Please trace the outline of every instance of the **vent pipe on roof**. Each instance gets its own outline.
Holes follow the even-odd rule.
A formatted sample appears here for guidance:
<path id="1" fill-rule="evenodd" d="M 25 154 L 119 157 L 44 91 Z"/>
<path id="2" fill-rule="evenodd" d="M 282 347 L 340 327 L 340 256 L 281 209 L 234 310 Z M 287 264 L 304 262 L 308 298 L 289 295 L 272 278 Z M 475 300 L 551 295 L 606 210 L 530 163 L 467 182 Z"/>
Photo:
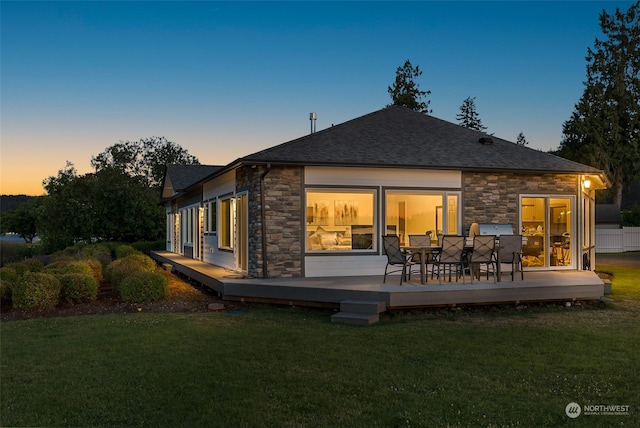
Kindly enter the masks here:
<path id="1" fill-rule="evenodd" d="M 479 138 L 478 142 L 484 145 L 492 145 L 493 143 L 493 142 L 492 138 L 488 137 L 482 137 L 480 138 Z"/>
<path id="2" fill-rule="evenodd" d="M 316 132 L 316 124 L 317 116 L 315 112 L 311 112 L 313 113 L 310 113 L 311 129 L 310 133 L 312 134 Z"/>

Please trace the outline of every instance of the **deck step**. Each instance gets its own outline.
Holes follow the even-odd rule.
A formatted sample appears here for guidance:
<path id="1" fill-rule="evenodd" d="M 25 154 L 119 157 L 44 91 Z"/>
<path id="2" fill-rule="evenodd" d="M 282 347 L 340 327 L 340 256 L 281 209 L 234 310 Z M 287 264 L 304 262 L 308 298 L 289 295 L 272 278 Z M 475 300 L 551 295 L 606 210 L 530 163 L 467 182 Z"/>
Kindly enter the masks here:
<path id="1" fill-rule="evenodd" d="M 344 300 L 340 302 L 340 311 L 349 313 L 370 314 L 379 314 L 386 311 L 386 302 L 382 301 L 353 300 Z"/>
<path id="2" fill-rule="evenodd" d="M 347 312 L 337 312 L 330 317 L 332 322 L 348 324 L 357 325 L 368 325 L 379 322 L 379 314 L 367 314 Z"/>
<path id="3" fill-rule="evenodd" d="M 354 300 L 344 300 L 340 302 L 340 312 L 336 313 L 331 316 L 331 321 L 341 323 L 357 325 L 370 325 L 379 321 L 379 314 L 386 311 L 386 302 L 382 301 Z"/>

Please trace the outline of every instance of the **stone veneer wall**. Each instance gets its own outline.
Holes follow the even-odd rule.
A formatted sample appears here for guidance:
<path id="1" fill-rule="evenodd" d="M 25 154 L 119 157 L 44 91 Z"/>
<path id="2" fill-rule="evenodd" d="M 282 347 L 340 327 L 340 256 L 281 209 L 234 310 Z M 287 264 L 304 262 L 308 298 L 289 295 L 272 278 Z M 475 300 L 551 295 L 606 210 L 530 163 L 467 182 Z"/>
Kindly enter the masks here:
<path id="1" fill-rule="evenodd" d="M 286 167 L 274 166 L 265 177 L 265 205 L 266 211 L 265 215 L 267 235 L 267 274 L 269 278 L 288 277 L 302 277 L 303 264 L 302 241 L 303 243 L 302 218 L 303 188 L 304 171 L 303 167 Z M 262 236 L 260 186 L 260 175 L 265 171 L 264 167 L 243 167 L 238 170 L 236 175 L 237 191 L 248 190 L 249 195 L 248 260 L 248 274 L 254 277 L 263 277 Z"/>
<path id="2" fill-rule="evenodd" d="M 529 194 L 552 195 L 556 194 L 577 195 L 578 175 L 547 174 L 541 175 L 505 173 L 479 173 L 463 172 L 463 225 L 468 227 L 472 223 L 493 223 L 518 225 L 519 199 L 519 194 Z"/>

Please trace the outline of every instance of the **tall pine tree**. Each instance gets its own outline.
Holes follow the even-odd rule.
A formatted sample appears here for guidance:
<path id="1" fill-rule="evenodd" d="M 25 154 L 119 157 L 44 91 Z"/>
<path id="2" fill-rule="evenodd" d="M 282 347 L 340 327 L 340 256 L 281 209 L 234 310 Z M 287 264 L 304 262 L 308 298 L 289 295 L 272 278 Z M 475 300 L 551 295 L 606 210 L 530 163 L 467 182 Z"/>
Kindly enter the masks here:
<path id="1" fill-rule="evenodd" d="M 431 91 L 423 91 L 419 89 L 419 85 L 414 80 L 422 74 L 422 72 L 417 65 L 414 68 L 408 59 L 403 66 L 397 68 L 395 81 L 393 85 L 388 87 L 388 91 L 392 99 L 391 105 L 398 105 L 406 107 L 410 109 L 428 114 L 432 112 L 429 108 L 430 100 L 422 101 L 421 99 L 431 94 Z"/>
<path id="2" fill-rule="evenodd" d="M 623 187 L 640 175 L 640 2 L 636 2 L 626 12 L 619 9 L 611 16 L 604 9 L 599 18 L 604 38 L 595 40 L 593 49 L 588 48 L 586 72 L 587 78 L 583 94 L 570 118 L 563 125 L 563 138 L 558 152 L 560 156 L 591 165 L 604 170 L 613 184 L 611 201 L 621 206 Z"/>
<path id="3" fill-rule="evenodd" d="M 460 113 L 456 115 L 456 120 L 458 120 L 460 125 L 467 128 L 476 130 L 481 132 L 486 130 L 487 128 L 483 125 L 478 113 L 477 112 L 475 102 L 475 97 L 469 97 L 464 100 L 462 105 L 459 107 Z"/>

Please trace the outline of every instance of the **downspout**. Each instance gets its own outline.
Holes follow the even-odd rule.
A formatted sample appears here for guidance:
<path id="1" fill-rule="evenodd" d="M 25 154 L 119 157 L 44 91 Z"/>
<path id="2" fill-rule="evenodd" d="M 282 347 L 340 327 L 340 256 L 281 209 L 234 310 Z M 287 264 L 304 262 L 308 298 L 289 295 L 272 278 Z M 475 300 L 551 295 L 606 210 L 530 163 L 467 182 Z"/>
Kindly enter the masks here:
<path id="1" fill-rule="evenodd" d="M 261 242 L 262 246 L 262 252 L 263 264 L 262 268 L 263 272 L 263 278 L 268 278 L 267 259 L 267 253 L 266 230 L 266 214 L 265 187 L 264 180 L 266 175 L 270 172 L 272 164 L 268 163 L 264 172 L 260 176 L 261 203 L 261 226 L 262 238 Z"/>

